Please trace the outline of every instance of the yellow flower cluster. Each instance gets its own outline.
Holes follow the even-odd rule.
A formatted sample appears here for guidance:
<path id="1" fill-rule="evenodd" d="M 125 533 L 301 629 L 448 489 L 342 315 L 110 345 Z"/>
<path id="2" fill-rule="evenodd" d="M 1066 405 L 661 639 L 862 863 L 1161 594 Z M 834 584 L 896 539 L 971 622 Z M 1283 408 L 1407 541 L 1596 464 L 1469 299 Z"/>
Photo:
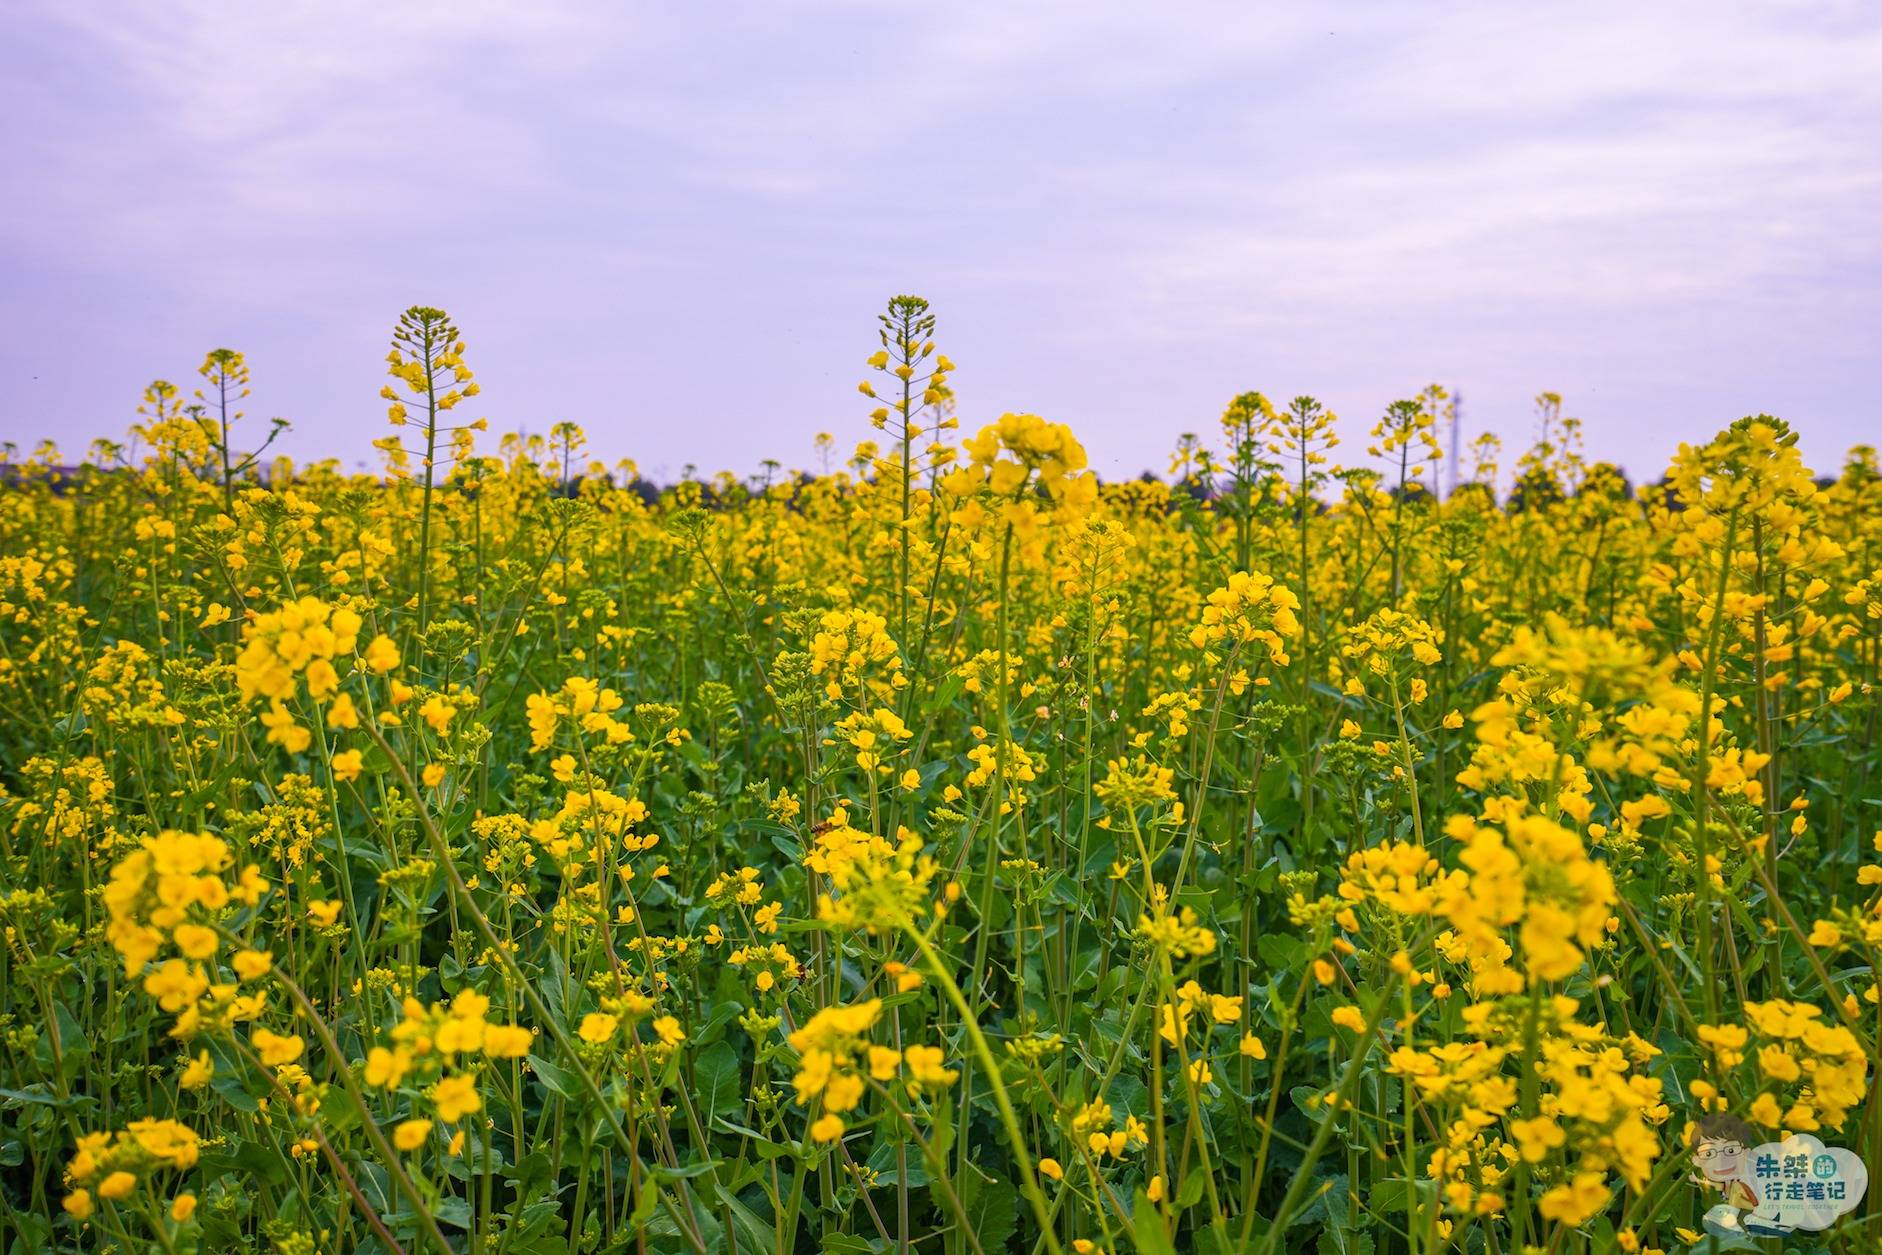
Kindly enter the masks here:
<path id="1" fill-rule="evenodd" d="M 1136 1115 L 1127 1113 L 1122 1126 L 1115 1125 L 1115 1112 L 1110 1104 L 1101 1099 L 1094 1099 L 1072 1110 L 1067 1123 L 1067 1130 L 1073 1141 L 1094 1158 L 1121 1158 L 1132 1150 L 1146 1146 L 1150 1139 L 1148 1127 Z"/>
<path id="2" fill-rule="evenodd" d="M 865 1002 L 823 1008 L 790 1035 L 790 1045 L 799 1052 L 798 1069 L 791 1083 L 800 1107 L 816 1103 L 821 1113 L 810 1125 L 809 1134 L 816 1142 L 831 1142 L 841 1137 L 848 1126 L 844 1118 L 860 1106 L 871 1080 L 882 1086 L 900 1080 L 910 1099 L 945 1087 L 957 1080 L 958 1072 L 944 1066 L 945 1054 L 937 1047 L 915 1044 L 900 1050 L 870 1042 L 868 1036 L 881 1017 L 882 1000 L 874 998 Z"/>
<path id="3" fill-rule="evenodd" d="M 76 1188 L 64 1198 L 64 1210 L 81 1220 L 93 1214 L 97 1200 L 121 1202 L 132 1198 L 140 1186 L 158 1171 L 185 1171 L 195 1166 L 200 1158 L 200 1139 L 192 1129 L 172 1119 L 145 1119 L 134 1121 L 121 1131 L 89 1133 L 80 1137 L 65 1170 L 67 1178 Z M 190 1199 L 173 1218 L 185 1221 L 193 1209 L 193 1196 L 183 1195 L 177 1200 Z"/>
<path id="4" fill-rule="evenodd" d="M 486 1016 L 491 1004 L 489 998 L 469 988 L 459 991 L 448 1004 L 436 1003 L 427 1006 L 410 997 L 404 999 L 402 1019 L 390 1030 L 391 1046 L 372 1046 L 360 1072 L 365 1084 L 382 1090 L 398 1090 L 410 1083 L 427 1087 L 425 1091 L 439 1119 L 450 1125 L 483 1108 L 470 1061 L 478 1056 L 494 1059 L 518 1059 L 530 1054 L 535 1034 L 526 1027 L 488 1022 Z M 427 1122 L 407 1122 L 400 1126 L 401 1149 L 413 1150 L 430 1130 Z"/>
<path id="5" fill-rule="evenodd" d="M 824 860 L 833 891 L 819 897 L 818 919 L 845 928 L 862 928 L 876 933 L 918 925 L 939 906 L 932 901 L 931 885 L 940 868 L 933 856 L 924 853 L 921 839 L 905 834 L 899 846 L 889 849 L 886 842 L 869 842 L 856 857 Z"/>
<path id="6" fill-rule="evenodd" d="M 357 612 L 309 596 L 256 616 L 244 628 L 244 647 L 236 660 L 236 680 L 245 701 L 264 696 L 278 703 L 296 696 L 299 680 L 304 680 L 309 694 L 319 700 L 337 691 L 341 679 L 334 661 L 348 659 L 354 652 L 363 621 Z M 385 650 L 391 644 L 388 638 L 385 646 L 369 646 L 369 662 L 376 657 L 383 660 Z"/>
<path id="7" fill-rule="evenodd" d="M 116 865 L 102 894 L 109 916 L 106 935 L 123 960 L 127 976 L 136 976 L 168 943 L 192 963 L 212 959 L 222 944 L 213 922 L 231 903 L 253 907 L 266 887 L 257 867 L 243 866 L 232 885 L 223 877 L 234 861 L 226 841 L 212 835 L 167 831 L 146 840 Z"/>
<path id="8" fill-rule="evenodd" d="M 619 745 L 634 739 L 632 729 L 612 716 L 625 705 L 619 694 L 586 677 L 569 677 L 555 693 L 532 693 L 526 700 L 527 721 L 530 729 L 532 750 L 539 752 L 551 746 L 561 722 L 570 720 L 584 735 L 598 735 L 604 744 Z"/>
<path id="9" fill-rule="evenodd" d="M 1443 903 L 1453 903 L 1469 897 L 1469 875 L 1462 871 L 1445 869 L 1438 859 L 1422 846 L 1409 842 L 1393 842 L 1354 852 L 1343 867 L 1337 896 L 1350 903 L 1373 903 L 1387 911 L 1408 917 L 1432 914 Z"/>
<path id="10" fill-rule="evenodd" d="M 1744 1110 L 1747 1118 L 1775 1133 L 1843 1129 L 1851 1110 L 1861 1103 L 1867 1091 L 1869 1054 L 1848 1026 L 1828 1022 L 1819 1007 L 1803 1002 L 1773 1000 L 1744 1004 L 1744 1024 L 1701 1025 L 1699 1034 L 1720 1074 L 1728 1076 L 1742 1065 L 1749 1065 L 1754 1077 L 1749 1086 L 1758 1092 Z"/>
<path id="11" fill-rule="evenodd" d="M 1384 606 L 1362 622 L 1349 629 L 1339 651 L 1340 657 L 1356 674 L 1346 675 L 1342 666 L 1334 666 L 1332 678 L 1348 696 L 1366 696 L 1365 680 L 1372 678 L 1387 684 L 1396 697 L 1413 705 L 1423 703 L 1428 693 L 1428 680 L 1415 673 L 1422 668 L 1435 667 L 1442 659 L 1440 631 L 1424 620 Z"/>
<path id="12" fill-rule="evenodd" d="M 945 477 L 942 485 L 956 497 L 966 497 L 983 488 L 999 498 L 1014 498 L 1027 484 L 1036 484 L 1062 505 L 1081 511 L 1096 501 L 1097 479 L 1086 470 L 1087 453 L 1066 425 L 1048 422 L 1035 414 L 1008 413 L 961 443 L 969 461 Z"/>
<path id="13" fill-rule="evenodd" d="M 1190 641 L 1200 650 L 1225 645 L 1235 650 L 1256 643 L 1265 648 L 1268 660 L 1276 666 L 1288 666 L 1287 641 L 1300 637 L 1301 628 L 1295 613 L 1300 607 L 1297 594 L 1264 574 L 1239 571 L 1231 575 L 1226 585 L 1209 593 L 1198 624 L 1191 630 Z"/>
<path id="14" fill-rule="evenodd" d="M 1469 876 L 1447 879 L 1439 908 L 1472 952 L 1492 954 L 1512 928 L 1519 965 L 1530 983 L 1560 981 L 1581 967 L 1588 951 L 1604 942 L 1616 894 L 1609 868 L 1589 856 L 1584 840 L 1568 829 L 1540 815 L 1510 814 L 1503 830 L 1457 815 L 1446 828 L 1449 835 L 1463 844 L 1458 858 Z M 1491 969 L 1479 971 L 1474 984 L 1484 994 L 1510 993 L 1523 986 L 1517 971 Z"/>
<path id="15" fill-rule="evenodd" d="M 866 772 L 888 773 L 890 769 L 885 764 L 885 756 L 895 754 L 895 744 L 911 740 L 914 734 L 896 712 L 882 706 L 870 712 L 856 711 L 837 722 L 837 734 L 855 749 L 857 768 Z"/>
<path id="16" fill-rule="evenodd" d="M 811 674 L 824 678 L 826 694 L 832 701 L 841 699 L 846 692 L 886 699 L 906 685 L 899 648 L 888 632 L 886 617 L 863 610 L 833 610 L 822 615 L 810 644 Z"/>

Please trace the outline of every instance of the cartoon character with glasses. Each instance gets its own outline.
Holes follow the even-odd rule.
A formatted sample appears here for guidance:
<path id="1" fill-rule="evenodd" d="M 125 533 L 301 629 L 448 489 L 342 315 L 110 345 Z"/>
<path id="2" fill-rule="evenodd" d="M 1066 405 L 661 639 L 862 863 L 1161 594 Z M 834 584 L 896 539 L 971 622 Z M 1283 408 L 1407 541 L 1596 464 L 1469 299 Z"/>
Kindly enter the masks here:
<path id="1" fill-rule="evenodd" d="M 1749 1150 L 1757 1140 L 1749 1123 L 1725 1111 L 1706 1114 L 1692 1127 L 1691 1142 L 1694 1171 L 1690 1179 L 1706 1191 L 1718 1190 L 1723 1200 L 1708 1210 L 1703 1221 L 1708 1232 L 1725 1237 L 1741 1237 L 1746 1233 L 1742 1213 L 1758 1208 L 1760 1200 L 1752 1180 Z"/>

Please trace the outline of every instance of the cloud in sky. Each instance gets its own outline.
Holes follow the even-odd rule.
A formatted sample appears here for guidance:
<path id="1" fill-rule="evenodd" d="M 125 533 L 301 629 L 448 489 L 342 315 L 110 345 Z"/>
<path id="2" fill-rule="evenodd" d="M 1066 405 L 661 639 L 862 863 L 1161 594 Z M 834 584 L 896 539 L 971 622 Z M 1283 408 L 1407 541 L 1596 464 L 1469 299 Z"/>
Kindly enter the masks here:
<path id="1" fill-rule="evenodd" d="M 635 456 L 652 472 L 810 461 L 812 433 L 868 434 L 854 387 L 882 300 L 902 290 L 934 299 L 968 424 L 1024 408 L 1073 424 L 1106 474 L 1161 468 L 1179 431 L 1208 431 L 1231 394 L 1318 395 L 1357 437 L 1385 403 L 1437 379 L 1464 392 L 1466 426 L 1526 438 L 1533 393 L 1553 388 L 1587 421 L 1590 450 L 1651 476 L 1673 448 L 1747 412 L 1777 412 L 1801 426 L 1812 462 L 1832 467 L 1847 444 L 1877 437 L 1882 375 L 1882 14 L 1867 4 L 1459 5 L 756 5 L 25 3 L 11 9 L 0 45 L 0 161 L 12 175 L 0 218 L 0 437 L 24 442 L 121 434 L 145 381 L 183 376 L 217 344 L 250 354 L 257 413 L 293 419 L 292 452 L 364 461 L 383 426 L 376 367 L 396 312 L 415 301 L 445 306 L 465 330 L 495 428 L 580 421 L 603 456 Z"/>

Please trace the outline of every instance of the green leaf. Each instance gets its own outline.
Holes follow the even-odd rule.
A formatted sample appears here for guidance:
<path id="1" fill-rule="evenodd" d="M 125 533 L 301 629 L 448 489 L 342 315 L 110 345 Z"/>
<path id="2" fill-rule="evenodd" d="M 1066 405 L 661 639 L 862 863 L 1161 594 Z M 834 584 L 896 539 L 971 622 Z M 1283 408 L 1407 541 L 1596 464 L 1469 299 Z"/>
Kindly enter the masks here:
<path id="1" fill-rule="evenodd" d="M 1010 1237 L 1017 1230 L 1019 1198 L 1016 1189 L 1009 1182 L 986 1182 L 976 1174 L 969 1174 L 961 1200 L 971 1227 L 978 1236 L 984 1251 L 1004 1251 Z"/>
<path id="2" fill-rule="evenodd" d="M 1314 1223 L 1344 1228 L 1349 1224 L 1349 1212 L 1348 1179 L 1345 1174 L 1335 1174 L 1318 1180 L 1309 1196 L 1310 1201 L 1287 1220 L 1289 1229 L 1305 1224 Z M 1384 1210 L 1389 1204 L 1382 1190 L 1393 1182 L 1383 1182 L 1369 1194 L 1368 1204 L 1375 1209 Z M 1402 1187 L 1398 1197 L 1402 1199 Z"/>
<path id="3" fill-rule="evenodd" d="M 79 1097 L 75 1095 L 60 1098 L 53 1094 L 20 1089 L 0 1088 L 0 1098 L 11 1102 L 42 1105 L 52 1107 L 64 1107 L 74 1105 L 79 1101 Z"/>
<path id="4" fill-rule="evenodd" d="M 695 1062 L 695 1094 L 700 1109 L 710 1115 L 726 1115 L 740 1110 L 743 1105 L 741 1094 L 741 1073 L 737 1051 L 728 1042 L 720 1041 L 702 1051 Z"/>
<path id="5" fill-rule="evenodd" d="M 554 1179 L 554 1168 L 547 1154 L 540 1150 L 534 1150 L 523 1156 L 511 1169 L 506 1178 L 516 1191 L 520 1199 L 526 1203 L 530 1203 L 552 1186 Z"/>
<path id="6" fill-rule="evenodd" d="M 720 1131 L 732 1133 L 750 1139 L 752 1148 L 760 1159 L 768 1161 L 783 1157 L 797 1157 L 798 1149 L 797 1145 L 779 1143 L 774 1141 L 755 1129 L 719 1117 L 712 1120 L 712 1127 Z"/>
<path id="7" fill-rule="evenodd" d="M 1164 1228 L 1155 1206 L 1141 1189 L 1136 1192 L 1132 1216 L 1132 1234 L 1139 1255 L 1177 1255 L 1176 1248 Z"/>
<path id="8" fill-rule="evenodd" d="M 1278 933 L 1264 933 L 1257 941 L 1257 951 L 1263 962 L 1271 968 L 1290 970 L 1294 967 L 1304 948 L 1303 943 L 1297 938 Z"/>
<path id="9" fill-rule="evenodd" d="M 635 1205 L 627 1219 L 629 1229 L 638 1229 L 647 1225 L 659 1205 L 659 1191 L 649 1183 L 643 1183 L 638 1192 Z"/>
<path id="10" fill-rule="evenodd" d="M 878 1239 L 868 1239 L 856 1235 L 836 1234 L 827 1236 L 823 1239 L 822 1255 L 877 1255 L 890 1249 L 886 1243 Z"/>
<path id="11" fill-rule="evenodd" d="M 63 1002 L 55 1002 L 53 1006 L 56 1030 L 59 1038 L 62 1052 L 59 1059 L 61 1075 L 69 1080 L 77 1077 L 91 1055 L 91 1043 L 82 1027 Z M 41 1038 L 41 1050 L 47 1054 L 46 1063 L 50 1064 L 50 1035 Z"/>
<path id="12" fill-rule="evenodd" d="M 532 1053 L 527 1059 L 530 1069 L 551 1092 L 565 1099 L 575 1099 L 582 1090 L 579 1079 L 573 1071 L 567 1070 Z"/>
<path id="13" fill-rule="evenodd" d="M 1369 1230 L 1351 1230 L 1330 1226 L 1321 1233 L 1317 1246 L 1318 1255 L 1374 1255 L 1375 1241 Z"/>
<path id="14" fill-rule="evenodd" d="M 502 1248 L 508 1255 L 566 1255 L 569 1249 L 564 1235 L 557 1231 L 545 1230 L 516 1240 L 505 1242 Z"/>
<path id="15" fill-rule="evenodd" d="M 730 1213 L 733 1226 L 740 1235 L 740 1248 L 760 1252 L 772 1249 L 776 1241 L 776 1234 L 772 1222 L 760 1216 L 728 1190 L 721 1186 L 717 1194 L 722 1204 Z"/>
<path id="16" fill-rule="evenodd" d="M 211 1089 L 234 1109 L 246 1113 L 254 1113 L 260 1109 L 259 1098 L 250 1092 L 243 1075 L 219 1069 L 210 1082 Z"/>
<path id="17" fill-rule="evenodd" d="M 946 1101 L 933 1103 L 931 1110 L 931 1129 L 929 1143 L 933 1155 L 937 1162 L 945 1163 L 953 1147 L 955 1134 L 954 1117 L 954 1104 Z"/>
<path id="18" fill-rule="evenodd" d="M 433 1215 L 440 1223 L 468 1231 L 474 1221 L 468 1200 L 454 1196 L 440 1199 L 433 1203 L 430 1208 Z"/>
<path id="19" fill-rule="evenodd" d="M 1289 1095 L 1298 1111 L 1311 1122 L 1316 1125 L 1322 1121 L 1332 1109 L 1332 1103 L 1323 1101 L 1328 1093 L 1328 1088 L 1302 1085 L 1292 1087 L 1289 1091 Z"/>
<path id="20" fill-rule="evenodd" d="M 897 1145 L 886 1138 L 879 1141 L 867 1162 L 868 1167 L 877 1173 L 878 1183 L 883 1186 L 892 1186 L 902 1182 L 898 1167 Z M 906 1184 L 912 1187 L 926 1186 L 930 1181 L 929 1174 L 918 1150 L 908 1145 L 905 1149 L 905 1157 L 908 1171 Z"/>
<path id="21" fill-rule="evenodd" d="M 922 706 L 923 713 L 930 716 L 952 704 L 962 691 L 965 683 L 965 677 L 957 673 L 953 673 L 931 693 Z"/>

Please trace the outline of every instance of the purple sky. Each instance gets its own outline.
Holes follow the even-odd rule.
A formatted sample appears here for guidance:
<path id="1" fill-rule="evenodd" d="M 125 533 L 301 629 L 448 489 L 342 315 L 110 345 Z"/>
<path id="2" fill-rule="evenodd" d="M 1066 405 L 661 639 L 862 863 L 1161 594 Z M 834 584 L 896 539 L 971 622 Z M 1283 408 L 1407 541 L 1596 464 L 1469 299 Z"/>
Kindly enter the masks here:
<path id="1" fill-rule="evenodd" d="M 1163 469 L 1178 432 L 1209 431 L 1234 392 L 1312 393 L 1343 416 L 1350 457 L 1384 403 L 1438 380 L 1463 391 L 1466 434 L 1491 426 L 1517 447 L 1532 433 L 1530 397 L 1551 388 L 1586 422 L 1590 450 L 1651 477 L 1675 445 L 1757 410 L 1791 418 L 1820 469 L 1882 428 L 1882 11 L 1874 4 L 953 4 L 277 3 L 10 1 L 0 33 L 0 439 L 58 437 L 70 457 L 95 435 L 122 435 L 147 380 L 187 378 L 211 346 L 244 349 L 256 376 L 250 415 L 293 420 L 289 452 L 378 464 L 367 442 L 387 431 L 377 394 L 390 324 L 409 303 L 441 304 L 463 326 L 494 430 L 578 420 L 602 457 L 636 456 L 648 473 L 813 463 L 813 433 L 869 436 L 857 382 L 886 296 L 913 291 L 934 300 L 967 426 L 1023 409 L 1071 424 L 1107 476 Z"/>

